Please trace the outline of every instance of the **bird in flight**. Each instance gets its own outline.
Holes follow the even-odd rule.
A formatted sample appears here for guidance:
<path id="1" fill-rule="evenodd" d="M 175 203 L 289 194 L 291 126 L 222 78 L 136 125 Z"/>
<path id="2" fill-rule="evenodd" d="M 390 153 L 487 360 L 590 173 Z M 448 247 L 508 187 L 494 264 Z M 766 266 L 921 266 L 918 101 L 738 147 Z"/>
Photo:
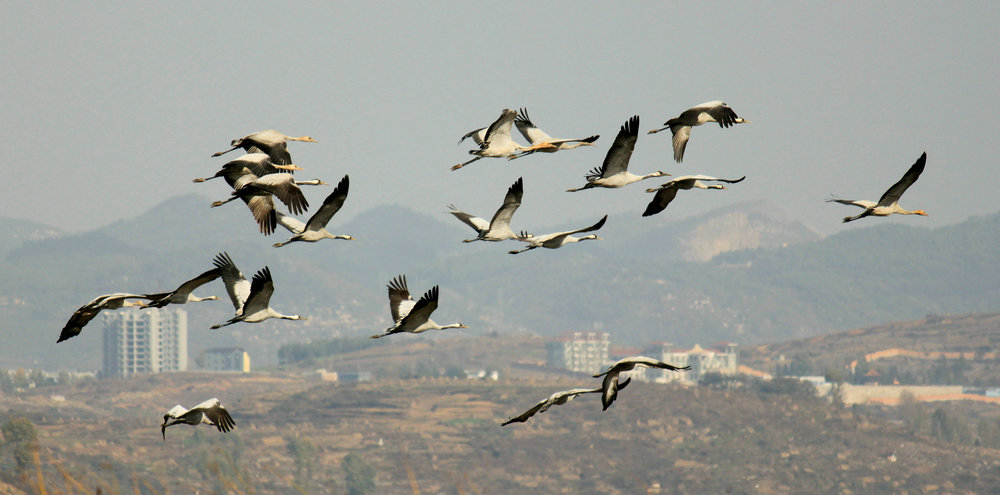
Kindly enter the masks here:
<path id="1" fill-rule="evenodd" d="M 398 275 L 387 285 L 390 311 L 394 324 L 382 334 L 371 335 L 371 338 L 379 338 L 398 333 L 420 333 L 430 330 L 439 330 L 451 328 L 469 328 L 461 323 L 455 323 L 442 326 L 431 320 L 430 316 L 438 307 L 439 290 L 438 286 L 434 286 L 423 295 L 418 301 L 414 302 L 409 293 L 405 275 Z"/>
<path id="2" fill-rule="evenodd" d="M 746 177 L 744 176 L 738 179 L 724 179 L 703 175 L 689 175 L 685 176 L 680 176 L 656 188 L 647 189 L 647 192 L 655 192 L 656 194 L 642 215 L 644 217 L 654 215 L 664 210 L 674 199 L 679 190 L 689 190 L 693 188 L 706 189 L 726 189 L 725 185 L 717 184 L 708 185 L 701 181 L 714 181 L 730 183 L 737 183 L 743 181 Z"/>
<path id="3" fill-rule="evenodd" d="M 206 424 L 214 426 L 221 432 L 229 432 L 235 427 L 235 423 L 229 413 L 217 398 L 213 398 L 199 404 L 191 409 L 186 409 L 181 405 L 177 405 L 170 409 L 164 416 L 164 421 L 161 425 L 161 433 L 165 441 L 165 431 L 167 427 L 177 424 L 184 424 L 193 425 Z"/>
<path id="4" fill-rule="evenodd" d="M 595 168 L 586 175 L 587 184 L 581 187 L 567 190 L 568 193 L 596 187 L 613 188 L 619 188 L 635 182 L 650 178 L 671 175 L 661 171 L 639 176 L 628 171 L 629 162 L 638 136 L 639 119 L 637 115 L 632 117 L 622 125 L 600 168 Z"/>
<path id="5" fill-rule="evenodd" d="M 893 214 L 928 216 L 924 210 L 909 211 L 899 206 L 898 202 L 903 193 L 917 180 L 924 169 L 926 161 L 926 152 L 924 152 L 897 183 L 887 189 L 878 202 L 863 200 L 848 200 L 836 198 L 827 199 L 827 202 L 835 202 L 843 204 L 856 206 L 865 209 L 861 214 L 842 218 L 844 223 L 860 219 L 869 216 L 887 216 Z"/>
<path id="6" fill-rule="evenodd" d="M 711 101 L 696 106 L 684 111 L 677 117 L 671 119 L 664 123 L 664 127 L 658 129 L 650 130 L 647 134 L 653 134 L 669 128 L 673 136 L 672 143 L 675 161 L 682 162 L 686 146 L 690 136 L 691 128 L 710 122 L 716 122 L 722 127 L 729 127 L 735 124 L 751 122 L 738 117 L 735 112 L 724 101 Z"/>
<path id="7" fill-rule="evenodd" d="M 602 393 L 602 388 L 593 389 L 579 388 L 576 388 L 553 393 L 547 398 L 542 400 L 531 408 L 519 415 L 511 418 L 500 425 L 503 426 L 516 422 L 525 422 L 531 417 L 538 413 L 544 413 L 554 405 L 561 405 L 566 403 L 581 395 L 589 393 Z M 617 386 L 619 390 L 625 388 L 632 378 L 628 378 Z"/>

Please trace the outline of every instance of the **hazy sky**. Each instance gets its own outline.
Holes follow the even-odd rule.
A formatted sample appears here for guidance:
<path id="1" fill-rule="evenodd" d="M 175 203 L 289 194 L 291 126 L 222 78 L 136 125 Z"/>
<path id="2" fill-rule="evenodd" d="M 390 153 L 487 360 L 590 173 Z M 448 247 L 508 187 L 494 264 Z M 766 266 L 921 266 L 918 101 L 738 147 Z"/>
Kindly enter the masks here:
<path id="1" fill-rule="evenodd" d="M 822 202 L 832 193 L 852 199 L 876 199 L 926 150 L 927 170 L 903 198 L 903 207 L 927 210 L 931 216 L 894 218 L 911 225 L 940 226 L 1000 209 L 998 152 L 1000 5 L 991 3 L 899 2 L 763 3 L 453 2 L 249 3 L 193 2 L 5 2 L 0 83 L 5 174 L 0 215 L 32 219 L 73 231 L 86 230 L 143 212 L 172 196 L 194 192 L 220 198 L 229 194 L 223 183 L 192 184 L 190 179 L 213 174 L 226 160 L 209 156 L 239 136 L 270 127 L 291 135 L 310 135 L 320 142 L 289 144 L 302 178 L 319 177 L 335 184 L 344 173 L 351 174 L 351 194 L 340 221 L 381 203 L 399 203 L 435 215 L 450 203 L 488 218 L 516 177 L 525 176 L 525 196 L 516 227 L 559 224 L 562 218 L 594 220 L 605 212 L 639 215 L 650 197 L 642 191 L 662 181 L 655 179 L 621 190 L 562 191 L 584 184 L 584 172 L 600 164 L 620 125 L 634 113 L 641 116 L 641 133 L 629 170 L 641 174 L 660 169 L 675 175 L 697 173 L 749 179 L 725 191 L 681 197 L 651 223 L 694 214 L 731 203 L 767 197 L 783 204 L 792 215 L 824 233 L 837 232 L 852 208 Z M 454 144 L 465 132 L 492 122 L 503 108 L 527 107 L 535 123 L 555 137 L 602 136 L 594 147 L 507 161 L 487 158 L 454 173 L 448 167 L 466 159 L 470 143 Z M 644 134 L 693 104 L 724 99 L 751 124 L 722 129 L 713 124 L 694 129 L 683 164 L 672 162 L 669 133 Z M 316 203 L 329 191 L 307 190 Z"/>

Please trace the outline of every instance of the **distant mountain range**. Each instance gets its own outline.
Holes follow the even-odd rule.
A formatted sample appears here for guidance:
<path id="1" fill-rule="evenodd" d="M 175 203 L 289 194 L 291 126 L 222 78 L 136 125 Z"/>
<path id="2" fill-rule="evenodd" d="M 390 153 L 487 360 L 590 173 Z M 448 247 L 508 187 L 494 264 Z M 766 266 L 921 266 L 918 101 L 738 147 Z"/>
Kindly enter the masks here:
<path id="1" fill-rule="evenodd" d="M 100 365 L 100 319 L 76 338 L 55 346 L 56 336 L 73 310 L 99 294 L 122 291 L 149 292 L 167 290 L 209 268 L 214 254 L 227 250 L 247 276 L 270 265 L 277 287 L 272 303 L 283 312 L 308 315 L 306 322 L 279 321 L 208 331 L 208 326 L 231 317 L 232 307 L 225 301 L 187 305 L 191 354 L 210 345 L 240 345 L 251 351 L 257 364 L 270 364 L 280 343 L 340 335 L 369 335 L 389 326 L 385 285 L 395 274 L 406 273 L 414 298 L 436 284 L 441 286 L 441 302 L 435 320 L 463 322 L 471 328 L 462 332 L 521 332 L 552 335 L 568 330 L 609 331 L 615 344 L 636 345 L 652 341 L 667 341 L 682 345 L 730 340 L 748 344 L 781 341 L 882 322 L 920 317 L 928 313 L 995 311 L 1000 307 L 1000 262 L 995 251 L 1000 242 L 1000 213 L 933 230 L 878 221 L 826 238 L 793 219 L 776 204 L 761 201 L 742 204 L 679 220 L 663 215 L 645 219 L 635 215 L 610 217 L 599 234 L 606 240 L 509 256 L 516 243 L 460 243 L 475 233 L 445 213 L 434 216 L 394 205 L 378 206 L 341 225 L 335 216 L 330 231 L 350 234 L 359 240 L 293 244 L 277 249 L 270 246 L 289 235 L 281 229 L 269 238 L 259 234 L 245 206 L 235 203 L 212 209 L 206 196 L 189 195 L 172 198 L 139 216 L 81 234 L 66 234 L 52 228 L 0 217 L 0 310 L 0 367 L 31 366 L 96 369 Z M 598 219 L 573 218 L 559 225 L 528 229 L 538 234 L 588 225 Z M 221 282 L 198 291 L 226 298 Z"/>

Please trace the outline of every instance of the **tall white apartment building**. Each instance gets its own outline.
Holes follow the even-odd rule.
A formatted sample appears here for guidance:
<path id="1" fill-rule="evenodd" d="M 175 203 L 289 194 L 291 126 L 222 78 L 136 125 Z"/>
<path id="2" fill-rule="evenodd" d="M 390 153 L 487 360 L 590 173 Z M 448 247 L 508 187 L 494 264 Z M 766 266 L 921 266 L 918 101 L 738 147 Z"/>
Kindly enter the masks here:
<path id="1" fill-rule="evenodd" d="M 573 371 L 594 374 L 601 372 L 608 364 L 610 352 L 610 343 L 609 334 L 605 332 L 566 332 L 555 340 L 547 343 L 547 363 L 549 367 L 561 368 Z"/>
<path id="2" fill-rule="evenodd" d="M 107 377 L 115 376 L 119 377 L 142 373 L 156 373 L 168 371 L 182 371 L 187 369 L 187 315 L 184 310 L 172 308 L 168 309 L 149 308 L 140 310 L 126 310 L 104 313 L 104 334 L 103 375 Z"/>

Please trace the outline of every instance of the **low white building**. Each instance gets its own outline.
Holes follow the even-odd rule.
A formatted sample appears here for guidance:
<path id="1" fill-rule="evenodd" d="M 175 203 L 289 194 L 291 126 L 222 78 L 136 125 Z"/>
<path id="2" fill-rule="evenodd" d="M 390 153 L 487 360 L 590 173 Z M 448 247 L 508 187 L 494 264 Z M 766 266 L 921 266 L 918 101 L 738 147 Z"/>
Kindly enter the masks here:
<path id="1" fill-rule="evenodd" d="M 645 379 L 659 383 L 678 381 L 684 383 L 698 383 L 705 374 L 709 372 L 727 374 L 737 374 L 738 358 L 737 343 L 723 342 L 708 348 L 704 348 L 697 344 L 692 349 L 678 349 L 668 343 L 659 343 L 645 347 L 645 352 L 648 356 L 676 366 L 691 366 L 691 370 L 678 372 L 660 369 L 647 369 L 645 375 Z"/>
<path id="2" fill-rule="evenodd" d="M 246 373 L 250 373 L 250 359 L 249 355 L 243 348 L 235 347 L 224 347 L 208 349 L 204 351 L 204 369 L 208 371 L 229 371 Z"/>

